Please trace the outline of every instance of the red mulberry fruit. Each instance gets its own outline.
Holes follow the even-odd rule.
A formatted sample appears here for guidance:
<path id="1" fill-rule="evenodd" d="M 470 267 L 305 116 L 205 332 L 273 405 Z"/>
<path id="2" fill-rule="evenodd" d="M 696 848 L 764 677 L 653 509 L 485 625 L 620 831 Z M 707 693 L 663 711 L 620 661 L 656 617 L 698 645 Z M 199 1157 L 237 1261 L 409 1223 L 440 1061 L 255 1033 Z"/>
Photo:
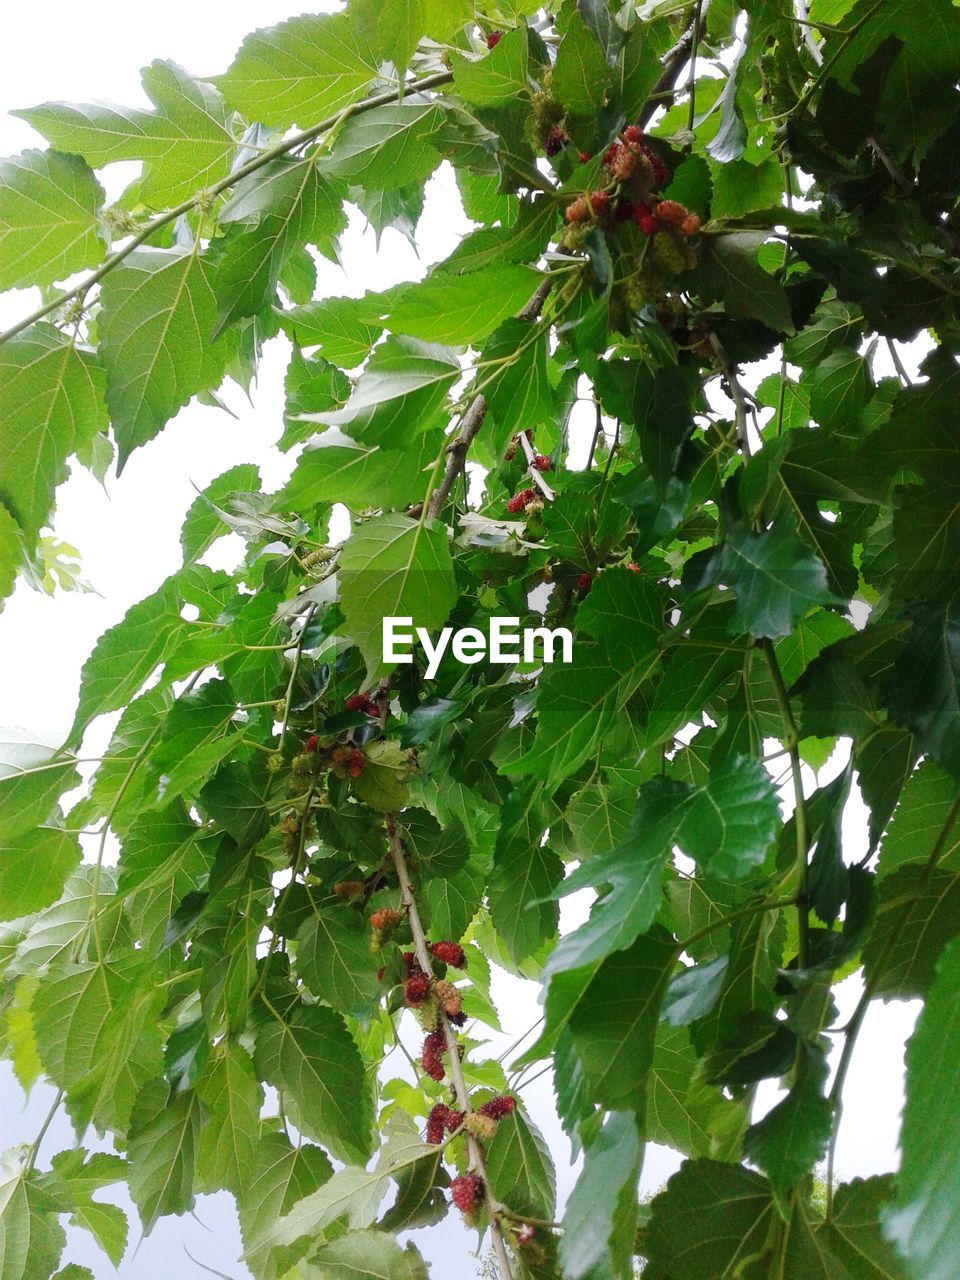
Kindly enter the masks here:
<path id="1" fill-rule="evenodd" d="M 552 459 L 545 455 L 539 454 L 534 457 L 531 465 L 539 472 L 544 473 L 552 470 L 553 464 Z"/>
<path id="2" fill-rule="evenodd" d="M 467 964 L 465 952 L 459 944 L 451 941 L 438 941 L 431 944 L 430 949 L 434 957 L 446 964 L 459 969 L 465 969 Z"/>
<path id="3" fill-rule="evenodd" d="M 488 49 L 493 49 L 501 40 L 504 34 L 502 30 L 493 30 L 486 35 L 486 44 Z"/>
<path id="4" fill-rule="evenodd" d="M 516 514 L 522 512 L 530 501 L 535 497 L 535 491 L 531 488 L 525 488 L 509 499 L 506 505 L 508 513 Z"/>
<path id="5" fill-rule="evenodd" d="M 406 981 L 404 985 L 404 999 L 406 1004 L 411 1007 L 419 1005 L 429 996 L 431 989 L 431 979 L 425 973 L 413 973 Z"/>
<path id="6" fill-rule="evenodd" d="M 445 1073 L 442 1058 L 445 1047 L 444 1036 L 439 1032 L 432 1032 L 426 1036 L 423 1046 L 421 1061 L 422 1068 L 429 1077 L 437 1081 L 442 1080 Z"/>
<path id="7" fill-rule="evenodd" d="M 516 1107 L 516 1099 L 509 1095 L 500 1095 L 481 1105 L 477 1110 L 479 1114 L 497 1120 L 514 1111 Z"/>
<path id="8" fill-rule="evenodd" d="M 451 1184 L 451 1196 L 454 1204 L 464 1216 L 469 1216 L 478 1208 L 482 1201 L 484 1192 L 484 1185 L 482 1179 L 475 1174 L 468 1173 L 455 1178 Z"/>

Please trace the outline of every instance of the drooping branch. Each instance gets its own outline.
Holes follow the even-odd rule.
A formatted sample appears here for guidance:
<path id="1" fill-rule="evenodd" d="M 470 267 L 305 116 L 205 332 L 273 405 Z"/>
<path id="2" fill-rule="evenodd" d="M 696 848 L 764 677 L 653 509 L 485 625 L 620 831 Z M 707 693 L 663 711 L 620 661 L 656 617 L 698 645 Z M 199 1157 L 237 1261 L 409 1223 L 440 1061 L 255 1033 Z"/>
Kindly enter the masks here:
<path id="1" fill-rule="evenodd" d="M 396 871 L 401 891 L 401 898 L 411 930 L 416 958 L 423 972 L 433 978 L 433 961 L 419 914 L 416 899 L 402 842 L 396 827 L 395 816 L 391 815 L 387 817 L 387 831 L 390 857 Z M 499 1220 L 499 1207 L 492 1196 L 487 1179 L 483 1150 L 475 1137 L 466 1132 L 469 1166 L 483 1181 L 484 1197 L 490 1225 L 491 1239 L 501 1280 L 513 1280 L 513 1268 L 508 1254 Z M 455 1032 L 445 1012 L 441 1009 L 438 1014 L 444 1038 L 449 1064 L 449 1073 L 459 1109 L 466 1115 L 473 1110 L 460 1062 L 460 1045 Z"/>
<path id="2" fill-rule="evenodd" d="M 0 345 L 73 299 L 84 299 L 88 291 L 158 230 L 213 199 L 244 178 L 256 172 L 274 160 L 314 141 L 351 116 L 361 114 L 396 101 L 396 90 L 392 89 L 366 98 L 264 150 L 211 186 L 201 190 L 172 208 L 151 219 L 124 244 L 110 255 L 75 287 L 55 297 L 0 334 Z M 453 72 L 444 70 L 410 82 L 405 87 L 405 92 L 418 92 L 452 82 Z"/>

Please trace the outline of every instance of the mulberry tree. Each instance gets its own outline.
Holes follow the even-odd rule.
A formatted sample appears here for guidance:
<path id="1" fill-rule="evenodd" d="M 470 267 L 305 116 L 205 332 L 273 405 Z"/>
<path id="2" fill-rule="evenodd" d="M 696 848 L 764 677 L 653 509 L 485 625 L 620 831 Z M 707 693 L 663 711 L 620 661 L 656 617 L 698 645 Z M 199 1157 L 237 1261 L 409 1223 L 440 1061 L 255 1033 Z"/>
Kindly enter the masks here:
<path id="1" fill-rule="evenodd" d="M 192 399 L 217 406 L 224 380 L 249 389 L 266 343 L 289 349 L 284 405 L 260 405 L 290 478 L 270 493 L 252 462 L 221 474 L 184 514 L 181 565 L 100 638 L 83 669 L 74 724 L 59 751 L 18 743 L 0 775 L 0 1042 L 24 1087 L 48 1079 L 79 1140 L 59 1154 L 41 1141 L 9 1153 L 0 1187 L 1 1280 L 82 1280 L 63 1227 L 86 1227 L 114 1264 L 127 1246 L 125 1215 L 93 1195 L 125 1180 L 145 1229 L 217 1189 L 236 1197 L 246 1265 L 257 1280 L 427 1276 L 415 1234 L 454 1212 L 500 1280 L 864 1280 L 949 1280 L 960 1256 L 960 826 L 960 441 L 955 424 L 960 284 L 960 9 L 946 0 L 695 0 L 559 0 L 349 0 L 343 13 L 304 15 L 252 34 L 210 82 L 160 60 L 143 72 L 152 110 L 54 101 L 17 111 L 49 144 L 0 163 L 0 289 L 37 288 L 38 306 L 0 336 L 0 587 L 71 579 L 50 533 L 57 488 L 73 467 L 119 472 Z M 907 1051 L 900 1171 L 842 1184 L 833 1162 L 848 1071 L 871 1002 L 919 998 L 924 1005 Z M 428 181 L 444 166 L 473 229 L 422 278 L 358 297 L 317 297 L 317 257 L 336 258 L 350 203 L 378 233 L 393 227 L 415 239 Z M 494 616 L 573 632 L 572 661 L 461 662 L 385 661 L 383 618 L 486 633 Z M 538 1033 L 503 1058 L 483 1047 L 498 1018 L 488 990 L 492 963 L 542 988 Z M 552 1152 L 526 1111 L 523 1081 L 546 1067 L 580 1173 L 558 1206 Z M 670 1145 L 684 1162 L 650 1203 L 636 1190 L 646 1143 Z M 139 178 L 109 204 L 97 172 L 119 160 L 142 162 Z M 110 747 L 92 769 L 81 747 L 89 725 L 114 715 Z M 560 933 L 560 899 L 590 889 L 589 916 Z M 857 972 L 863 992 L 851 1016 L 839 1016 L 833 985 Z M 230 532 L 245 549 L 232 570 L 212 567 L 207 553 Z M 850 796 L 861 797 L 865 831 L 850 831 Z M 772 1108 L 756 1105 L 763 1081 L 782 1085 Z"/>

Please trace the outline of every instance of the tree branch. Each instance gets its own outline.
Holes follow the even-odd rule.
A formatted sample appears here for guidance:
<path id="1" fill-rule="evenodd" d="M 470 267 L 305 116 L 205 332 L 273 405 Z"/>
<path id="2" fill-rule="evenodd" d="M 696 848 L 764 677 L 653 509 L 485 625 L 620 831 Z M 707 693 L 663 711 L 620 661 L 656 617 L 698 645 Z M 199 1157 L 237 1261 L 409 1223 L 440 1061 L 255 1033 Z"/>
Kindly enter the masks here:
<path id="1" fill-rule="evenodd" d="M 396 98 L 396 90 L 392 89 L 366 98 L 264 150 L 221 180 L 154 218 L 147 223 L 120 248 L 111 254 L 79 284 L 48 302 L 0 334 L 0 345 L 71 300 L 84 298 L 89 290 L 159 229 L 215 197 L 238 182 L 273 161 L 315 140 L 350 116 L 364 113 L 380 106 L 392 104 Z M 406 86 L 408 91 L 417 92 L 452 82 L 453 72 L 444 70 L 411 82 Z"/>
<path id="2" fill-rule="evenodd" d="M 402 842 L 396 830 L 395 815 L 388 815 L 386 824 L 390 857 L 396 870 L 401 892 L 401 900 L 406 910 L 417 960 L 423 972 L 434 977 L 433 962 L 419 914 Z M 484 1195 L 490 1226 L 492 1244 L 502 1280 L 513 1280 L 513 1268 L 505 1244 L 499 1220 L 500 1208 L 495 1201 L 489 1187 L 482 1148 L 473 1135 L 467 1132 L 466 1137 L 470 1168 L 483 1179 Z M 460 1044 L 446 1014 L 441 1009 L 438 1014 L 444 1037 L 449 1064 L 449 1073 L 459 1109 L 467 1115 L 472 1108 L 460 1061 Z"/>

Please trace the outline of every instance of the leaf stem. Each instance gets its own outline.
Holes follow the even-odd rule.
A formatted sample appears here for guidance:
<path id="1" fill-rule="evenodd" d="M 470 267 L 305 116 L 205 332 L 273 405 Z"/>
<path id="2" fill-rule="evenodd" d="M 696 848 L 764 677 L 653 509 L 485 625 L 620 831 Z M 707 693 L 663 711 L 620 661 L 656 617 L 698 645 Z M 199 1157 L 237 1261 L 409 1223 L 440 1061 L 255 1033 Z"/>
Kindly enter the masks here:
<path id="1" fill-rule="evenodd" d="M 765 638 L 762 645 L 774 688 L 782 723 L 781 740 L 789 755 L 795 802 L 797 903 L 798 921 L 798 968 L 805 969 L 809 959 L 808 857 L 809 841 L 808 822 L 799 751 L 799 732 L 772 640 Z"/>

